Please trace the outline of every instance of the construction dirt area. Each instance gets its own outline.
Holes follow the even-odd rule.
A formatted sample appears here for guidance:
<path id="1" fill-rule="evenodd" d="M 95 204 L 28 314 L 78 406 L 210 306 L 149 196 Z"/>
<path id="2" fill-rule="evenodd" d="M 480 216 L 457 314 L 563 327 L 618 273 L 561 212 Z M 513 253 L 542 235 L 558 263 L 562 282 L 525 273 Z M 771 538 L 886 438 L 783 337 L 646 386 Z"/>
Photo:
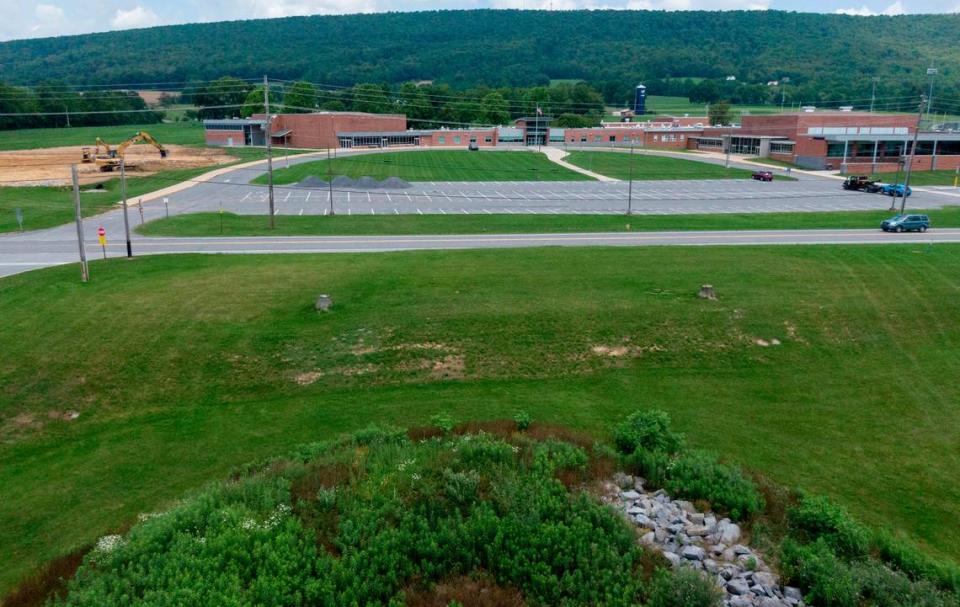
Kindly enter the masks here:
<path id="1" fill-rule="evenodd" d="M 95 163 L 81 164 L 81 146 L 70 146 L 29 150 L 0 152 L 0 182 L 25 186 L 47 185 L 51 186 L 69 184 L 71 180 L 70 165 L 77 164 L 81 184 L 90 184 L 116 177 L 119 172 L 101 172 Z M 224 164 L 238 160 L 221 149 L 168 145 L 164 146 L 168 151 L 167 158 L 161 159 L 157 149 L 149 145 L 133 145 L 126 150 L 125 159 L 128 175 L 132 177 L 150 175 L 160 171 L 204 167 Z"/>

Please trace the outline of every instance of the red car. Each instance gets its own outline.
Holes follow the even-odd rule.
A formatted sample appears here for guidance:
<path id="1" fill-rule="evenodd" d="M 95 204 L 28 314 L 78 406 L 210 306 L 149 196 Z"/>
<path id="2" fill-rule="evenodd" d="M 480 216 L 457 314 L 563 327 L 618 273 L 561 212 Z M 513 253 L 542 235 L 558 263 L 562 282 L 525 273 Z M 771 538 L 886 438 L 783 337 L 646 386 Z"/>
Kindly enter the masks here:
<path id="1" fill-rule="evenodd" d="M 762 171 L 756 171 L 752 173 L 752 179 L 762 181 L 773 181 L 773 173 L 770 171 L 760 170 Z"/>

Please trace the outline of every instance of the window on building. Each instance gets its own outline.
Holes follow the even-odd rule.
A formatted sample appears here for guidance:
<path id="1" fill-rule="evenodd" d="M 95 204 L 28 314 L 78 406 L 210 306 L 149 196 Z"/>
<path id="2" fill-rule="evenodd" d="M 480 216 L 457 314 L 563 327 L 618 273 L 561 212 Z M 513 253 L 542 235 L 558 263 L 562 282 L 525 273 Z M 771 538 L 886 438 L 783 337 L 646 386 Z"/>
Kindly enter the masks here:
<path id="1" fill-rule="evenodd" d="M 492 137 L 488 136 L 484 138 L 485 143 L 492 143 L 493 140 Z"/>
<path id="2" fill-rule="evenodd" d="M 616 142 L 616 136 L 614 135 L 610 135 L 609 138 L 609 142 Z"/>
<path id="3" fill-rule="evenodd" d="M 441 135 L 439 136 L 438 137 L 438 144 L 440 145 L 444 145 L 446 141 L 445 136 Z"/>
<path id="4" fill-rule="evenodd" d="M 593 140 L 595 142 L 601 142 L 601 135 L 594 135 Z"/>
<path id="5" fill-rule="evenodd" d="M 581 136 L 580 138 L 580 142 L 582 143 L 586 143 L 587 141 L 587 137 L 585 136 Z"/>
<path id="6" fill-rule="evenodd" d="M 470 139 L 470 143 L 476 143 L 477 141 L 477 137 L 475 136 L 471 136 Z"/>
<path id="7" fill-rule="evenodd" d="M 461 144 L 461 136 L 457 135 L 456 137 L 455 135 L 453 141 L 455 145 L 457 145 Z"/>

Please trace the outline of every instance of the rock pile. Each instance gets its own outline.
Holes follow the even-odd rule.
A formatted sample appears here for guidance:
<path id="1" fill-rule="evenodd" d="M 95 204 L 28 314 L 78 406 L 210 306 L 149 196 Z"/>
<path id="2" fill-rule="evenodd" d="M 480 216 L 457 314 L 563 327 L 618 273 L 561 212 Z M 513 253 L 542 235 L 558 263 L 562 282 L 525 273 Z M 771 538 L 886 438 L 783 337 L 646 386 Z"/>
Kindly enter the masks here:
<path id="1" fill-rule="evenodd" d="M 741 543 L 741 528 L 727 518 L 720 518 L 709 512 L 699 512 L 689 501 L 673 500 L 662 490 L 647 493 L 644 489 L 644 479 L 618 473 L 607 487 L 605 498 L 620 509 L 636 525 L 646 531 L 639 540 L 646 546 L 662 553 L 673 567 L 693 567 L 713 580 L 725 591 L 724 605 L 731 607 L 795 607 L 803 605 L 802 592 L 797 588 L 781 586 L 777 577 L 764 562 L 760 555 Z"/>

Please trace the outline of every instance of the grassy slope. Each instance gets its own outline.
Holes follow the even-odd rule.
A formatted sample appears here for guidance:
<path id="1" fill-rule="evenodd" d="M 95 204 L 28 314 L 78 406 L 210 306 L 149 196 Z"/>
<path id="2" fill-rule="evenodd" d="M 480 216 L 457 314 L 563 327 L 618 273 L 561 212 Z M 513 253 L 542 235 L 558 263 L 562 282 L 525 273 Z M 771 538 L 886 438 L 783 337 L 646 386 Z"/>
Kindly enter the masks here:
<path id="1" fill-rule="evenodd" d="M 274 230 L 267 229 L 266 216 L 225 213 L 222 218 L 223 235 L 238 236 L 271 235 L 377 235 L 525 233 L 599 232 L 749 229 L 809 229 L 876 228 L 883 219 L 892 215 L 889 211 L 875 211 L 678 215 L 636 215 L 629 218 L 622 215 L 400 215 L 396 216 L 338 215 L 333 217 L 313 216 L 277 216 Z M 215 236 L 221 234 L 221 216 L 215 212 L 179 215 L 150 222 L 136 230 L 149 236 Z M 934 227 L 960 227 L 960 207 L 927 210 Z"/>
<path id="2" fill-rule="evenodd" d="M 72 191 L 70 187 L 31 186 L 27 187 L 0 187 L 0 233 L 16 231 L 18 227 L 15 208 L 23 209 L 25 230 L 37 230 L 67 223 L 73 220 L 74 214 Z M 133 204 L 135 198 L 227 165 L 165 171 L 149 176 L 128 178 L 127 197 Z M 87 217 L 113 209 L 120 196 L 120 180 L 117 176 L 103 183 L 105 192 L 80 193 L 83 217 Z M 230 151 L 243 162 L 263 157 L 263 150 L 238 148 Z M 84 190 L 91 189 L 89 185 Z"/>
<path id="3" fill-rule="evenodd" d="M 342 157 L 332 161 L 332 174 L 355 178 L 366 176 L 381 180 L 393 176 L 410 181 L 550 181 L 589 180 L 590 178 L 562 167 L 548 160 L 545 155 L 528 152 L 471 152 L 464 150 L 431 150 L 425 151 L 395 152 Z M 328 174 L 327 160 L 320 160 L 275 170 L 275 183 L 280 184 L 296 183 L 311 175 L 326 179 Z M 266 177 L 254 179 L 253 183 L 266 183 Z"/>
<path id="4" fill-rule="evenodd" d="M 636 180 L 666 180 L 711 179 L 749 178 L 754 170 L 734 168 L 726 168 L 720 165 L 670 157 L 618 152 L 603 152 L 573 151 L 564 160 L 570 163 L 607 176 L 623 180 L 629 179 L 631 175 L 630 168 L 632 158 L 633 167 L 632 178 Z M 775 179 L 788 179 L 783 176 L 775 175 Z"/>
<path id="5" fill-rule="evenodd" d="M 379 421 L 417 426 L 442 409 L 464 418 L 506 418 L 522 407 L 541 419 L 606 433 L 612 420 L 639 406 L 668 409 L 694 445 L 716 450 L 781 482 L 835 495 L 869 522 L 899 525 L 938 553 L 960 557 L 960 529 L 953 523 L 960 499 L 960 407 L 960 326 L 960 246 L 557 249 L 316 256 L 165 256 L 93 263 L 93 282 L 81 286 L 68 265 L 0 280 L 0 417 L 0 550 L 9 566 L 0 569 L 0 592 L 39 563 L 116 527 L 243 462 L 274 454 L 293 444 Z M 639 357 L 609 358 L 591 353 L 594 344 L 637 346 Z M 436 365 L 455 370 L 461 355 L 466 379 L 443 382 L 432 377 Z M 319 317 L 311 307 L 317 292 L 332 293 L 336 311 Z M 693 295 L 705 281 L 717 286 L 720 301 L 701 301 Z M 52 420 L 48 411 L 80 410 L 74 422 Z M 313 385 L 298 385 L 298 373 L 324 371 Z M 753 344 L 756 337 L 781 339 L 783 346 L 763 348 Z"/>
<path id="6" fill-rule="evenodd" d="M 919 171 L 911 173 L 910 182 L 910 186 L 920 186 L 935 185 L 954 186 L 954 180 L 959 176 L 955 170 L 939 170 L 937 171 Z M 888 183 L 893 183 L 898 181 L 898 174 L 895 172 L 880 174 L 874 177 Z M 899 182 L 903 182 L 904 176 L 901 172 L 899 175 Z"/>
<path id="7" fill-rule="evenodd" d="M 168 123 L 141 125 L 127 125 L 87 127 L 27 129 L 0 131 L 0 150 L 16 150 L 77 145 L 93 145 L 97 136 L 112 144 L 118 144 L 130 137 L 140 130 L 146 130 L 163 144 L 204 145 L 204 132 L 202 124 L 196 121 L 186 123 Z"/>

